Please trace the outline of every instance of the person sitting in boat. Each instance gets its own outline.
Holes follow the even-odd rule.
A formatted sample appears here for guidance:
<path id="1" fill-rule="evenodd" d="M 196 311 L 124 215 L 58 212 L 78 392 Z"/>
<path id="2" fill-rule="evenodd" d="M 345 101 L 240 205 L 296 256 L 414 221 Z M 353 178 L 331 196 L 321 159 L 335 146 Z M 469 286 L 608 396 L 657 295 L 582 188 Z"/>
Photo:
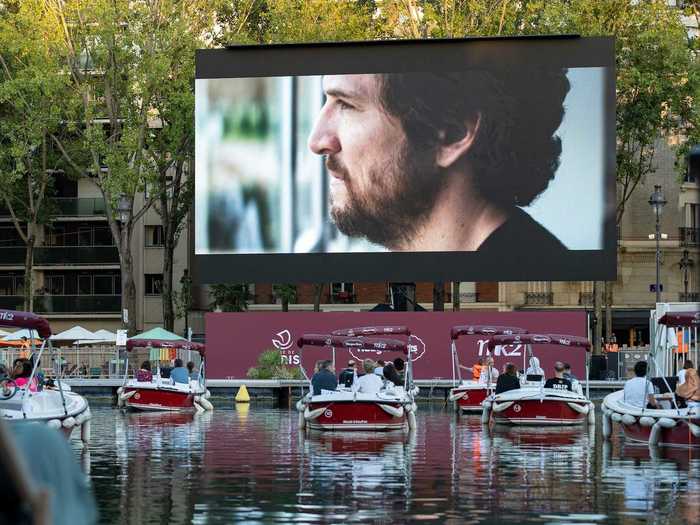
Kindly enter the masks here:
<path id="1" fill-rule="evenodd" d="M 484 363 L 482 358 L 479 358 L 476 364 L 471 367 L 467 367 L 463 365 L 457 365 L 462 369 L 472 372 L 472 380 L 478 381 L 480 377 L 480 374 L 483 368 Z"/>
<path id="2" fill-rule="evenodd" d="M 29 379 L 32 373 L 32 367 L 28 359 L 22 359 L 17 364 L 13 371 L 13 378 L 18 388 L 24 388 L 29 384 L 29 389 L 32 393 L 37 391 L 37 378 L 33 376 L 31 383 L 29 383 Z"/>
<path id="3" fill-rule="evenodd" d="M 544 385 L 544 388 L 549 388 L 557 390 L 564 390 L 573 391 L 572 382 L 564 377 L 564 363 L 557 361 L 554 365 L 554 377 L 547 379 Z"/>
<path id="4" fill-rule="evenodd" d="M 394 362 L 389 361 L 383 368 L 383 377 L 392 383 L 396 386 L 404 386 L 404 380 L 402 376 L 397 372 Z"/>
<path id="5" fill-rule="evenodd" d="M 150 361 L 147 360 L 142 363 L 140 370 L 136 371 L 136 380 L 140 382 L 152 382 L 152 376 L 151 365 Z"/>
<path id="6" fill-rule="evenodd" d="M 478 382 L 483 385 L 491 385 L 496 383 L 499 373 L 497 369 L 493 366 L 494 362 L 493 358 L 490 356 L 486 358 L 485 364 L 481 369 Z"/>
<path id="7" fill-rule="evenodd" d="M 338 384 L 342 384 L 346 387 L 351 387 L 353 383 L 356 372 L 356 360 L 350 359 L 347 364 L 347 367 L 341 371 L 338 380 Z"/>
<path id="8" fill-rule="evenodd" d="M 696 369 L 691 367 L 691 368 L 684 369 L 684 382 L 677 385 L 676 389 L 676 393 L 685 400 L 688 408 L 698 412 L 698 408 L 700 408 L 700 378 Z"/>
<path id="9" fill-rule="evenodd" d="M 652 383 L 646 379 L 647 369 L 647 361 L 640 361 L 635 364 L 634 369 L 635 377 L 626 382 L 624 388 L 624 401 L 628 404 L 640 408 L 660 408 L 654 397 L 654 387 Z"/>
<path id="10" fill-rule="evenodd" d="M 189 384 L 189 375 L 187 369 L 183 365 L 182 359 L 178 358 L 174 360 L 174 368 L 170 372 L 170 377 L 174 383 Z"/>
<path id="11" fill-rule="evenodd" d="M 403 381 L 405 382 L 405 373 L 406 373 L 404 360 L 400 357 L 396 357 L 393 362 L 395 369 L 400 376 Z"/>
<path id="12" fill-rule="evenodd" d="M 689 360 L 685 360 L 684 363 L 683 368 L 679 371 L 677 375 L 678 379 L 678 385 L 680 385 L 684 383 L 686 379 L 687 370 L 690 369 L 694 369 L 693 361 Z"/>
<path id="13" fill-rule="evenodd" d="M 378 375 L 379 377 L 384 378 L 383 371 L 384 368 L 386 364 L 384 360 L 378 360 L 375 367 L 373 371 L 373 373 Z"/>
<path id="14" fill-rule="evenodd" d="M 382 378 L 378 375 L 373 373 L 377 365 L 370 359 L 365 359 L 363 362 L 363 367 L 366 373 L 353 384 L 353 390 L 354 390 L 360 393 L 367 393 L 371 394 L 378 393 L 383 386 Z"/>
<path id="15" fill-rule="evenodd" d="M 573 381 L 577 381 L 578 380 L 576 376 L 572 374 L 571 365 L 568 363 L 563 363 L 564 369 L 563 376 L 566 380 L 567 379 L 573 383 Z"/>
<path id="16" fill-rule="evenodd" d="M 311 382 L 313 389 L 313 395 L 321 395 L 323 390 L 334 391 L 337 389 L 338 383 L 335 374 L 332 360 L 323 360 L 318 363 L 318 370 L 312 377 Z"/>
<path id="17" fill-rule="evenodd" d="M 499 394 L 508 391 L 520 388 L 520 383 L 518 378 L 516 366 L 512 363 L 507 363 L 505 367 L 505 373 L 499 376 L 496 385 L 495 394 Z"/>
<path id="18" fill-rule="evenodd" d="M 544 370 L 540 367 L 540 363 L 538 358 L 533 356 L 529 360 L 529 366 L 525 372 L 526 380 L 529 381 L 541 381 L 544 377 Z"/>
<path id="19" fill-rule="evenodd" d="M 195 380 L 195 381 L 199 379 L 199 374 L 194 370 L 195 366 L 195 362 L 190 361 L 186 364 L 187 372 L 188 370 L 188 375 L 190 380 Z"/>

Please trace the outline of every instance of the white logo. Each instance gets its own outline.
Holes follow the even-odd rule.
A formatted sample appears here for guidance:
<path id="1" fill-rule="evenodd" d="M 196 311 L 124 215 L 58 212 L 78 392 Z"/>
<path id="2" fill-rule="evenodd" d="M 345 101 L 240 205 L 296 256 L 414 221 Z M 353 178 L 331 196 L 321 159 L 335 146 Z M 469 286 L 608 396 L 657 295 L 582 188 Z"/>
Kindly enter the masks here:
<path id="1" fill-rule="evenodd" d="M 522 344 L 510 344 L 506 345 L 497 345 L 494 350 L 493 355 L 496 357 L 501 356 L 522 356 Z M 489 340 L 488 339 L 484 340 L 478 340 L 478 356 L 491 355 L 487 347 Z"/>
<path id="2" fill-rule="evenodd" d="M 513 411 L 517 413 L 521 411 L 521 405 L 517 404 L 516 403 L 513 407 Z"/>
<path id="3" fill-rule="evenodd" d="M 0 312 L 0 320 L 12 321 L 14 319 L 14 315 L 13 313 L 4 311 L 5 312 Z"/>
<path id="4" fill-rule="evenodd" d="M 365 345 L 360 340 L 359 344 L 354 341 L 346 341 L 345 345 L 349 350 L 352 356 L 357 360 L 362 361 L 364 358 L 361 353 L 375 353 L 376 355 L 380 355 L 386 351 L 387 344 L 383 342 L 373 342 L 369 345 Z M 411 361 L 416 361 L 425 354 L 426 346 L 422 339 L 414 335 L 408 336 L 407 346 Z M 354 347 L 360 347 L 355 349 Z"/>
<path id="5" fill-rule="evenodd" d="M 293 344 L 291 334 L 288 330 L 284 330 L 276 334 L 276 337 L 272 337 L 272 343 L 274 347 L 280 350 L 286 350 L 292 347 Z"/>
<path id="6" fill-rule="evenodd" d="M 326 410 L 325 410 L 323 415 L 327 418 L 331 418 L 333 415 L 333 414 L 332 410 L 328 409 Z"/>

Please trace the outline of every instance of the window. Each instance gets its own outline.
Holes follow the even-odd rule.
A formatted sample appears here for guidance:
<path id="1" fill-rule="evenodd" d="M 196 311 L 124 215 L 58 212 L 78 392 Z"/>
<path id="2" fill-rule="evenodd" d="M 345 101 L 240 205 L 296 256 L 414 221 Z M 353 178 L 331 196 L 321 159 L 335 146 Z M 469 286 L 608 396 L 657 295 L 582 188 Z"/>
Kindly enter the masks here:
<path id="1" fill-rule="evenodd" d="M 4 247 L 19 246 L 23 246 L 24 244 L 17 231 L 14 226 L 4 226 L 0 228 L 0 248 Z"/>
<path id="2" fill-rule="evenodd" d="M 90 274 L 78 275 L 78 295 L 92 295 L 92 277 Z"/>
<path id="3" fill-rule="evenodd" d="M 16 272 L 4 272 L 0 274 L 0 296 L 16 296 L 23 295 L 23 287 L 24 275 Z"/>
<path id="4" fill-rule="evenodd" d="M 65 291 L 65 279 L 63 275 L 50 275 L 46 277 L 46 287 L 49 294 L 54 295 L 64 295 Z"/>
<path id="5" fill-rule="evenodd" d="M 152 226 L 145 226 L 146 244 L 147 247 L 158 247 L 164 245 L 164 233 L 162 225 L 156 225 Z"/>
<path id="6" fill-rule="evenodd" d="M 162 288 L 163 274 L 145 274 L 145 295 L 160 295 L 162 292 Z"/>
<path id="7" fill-rule="evenodd" d="M 113 277 L 110 275 L 95 275 L 93 278 L 94 295 L 113 295 Z"/>

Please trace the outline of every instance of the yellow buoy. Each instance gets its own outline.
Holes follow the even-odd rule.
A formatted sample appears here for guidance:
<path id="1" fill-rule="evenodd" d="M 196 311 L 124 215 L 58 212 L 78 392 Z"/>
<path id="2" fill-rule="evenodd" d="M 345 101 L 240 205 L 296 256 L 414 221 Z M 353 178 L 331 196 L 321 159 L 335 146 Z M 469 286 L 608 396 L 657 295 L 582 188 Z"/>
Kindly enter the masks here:
<path id="1" fill-rule="evenodd" d="M 242 385 L 237 393 L 235 397 L 235 401 L 238 402 L 249 402 L 250 400 L 250 396 L 245 385 Z"/>

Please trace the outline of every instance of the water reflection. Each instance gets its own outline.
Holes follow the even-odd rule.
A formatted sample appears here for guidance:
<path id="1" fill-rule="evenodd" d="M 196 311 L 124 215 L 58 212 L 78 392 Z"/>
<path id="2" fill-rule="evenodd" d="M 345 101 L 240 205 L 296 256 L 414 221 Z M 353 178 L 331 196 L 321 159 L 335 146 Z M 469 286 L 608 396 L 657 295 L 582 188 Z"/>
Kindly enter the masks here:
<path id="1" fill-rule="evenodd" d="M 682 521 L 700 523 L 700 452 L 631 446 L 619 436 L 606 444 L 592 431 L 577 427 L 550 429 L 501 427 L 483 428 L 478 417 L 459 417 L 438 407 L 421 406 L 416 433 L 299 433 L 296 411 L 256 405 L 223 408 L 201 414 L 125 414 L 93 400 L 93 443 L 86 453 L 76 441 L 75 449 L 91 477 L 104 522 L 126 524 L 136 523 L 327 522 L 365 522 L 430 521 L 453 523 L 618 523 Z"/>

